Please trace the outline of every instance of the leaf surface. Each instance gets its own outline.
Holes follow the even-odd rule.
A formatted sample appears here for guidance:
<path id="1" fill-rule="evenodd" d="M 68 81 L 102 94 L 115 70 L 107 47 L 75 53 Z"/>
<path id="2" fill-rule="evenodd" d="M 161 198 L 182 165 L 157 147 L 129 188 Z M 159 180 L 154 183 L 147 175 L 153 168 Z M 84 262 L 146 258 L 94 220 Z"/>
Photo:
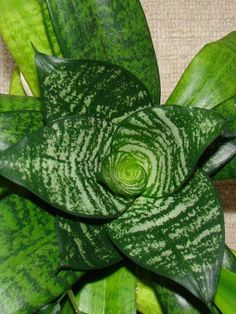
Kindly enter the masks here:
<path id="1" fill-rule="evenodd" d="M 59 271 L 60 266 L 60 262 L 55 225 L 55 218 L 44 210 L 25 198 L 16 195 L 12 195 L 5 198 L 0 201 L 0 239 L 1 243 L 0 252 L 0 283 L 1 285 L 0 298 L 1 309 L 2 313 L 31 313 L 35 310 L 50 302 L 62 293 L 80 277 L 82 273 L 69 271 Z"/>
<path id="2" fill-rule="evenodd" d="M 62 264 L 66 267 L 82 270 L 86 270 L 102 268 L 109 266 L 116 263 L 122 259 L 122 257 L 110 240 L 105 232 L 103 224 L 95 221 L 78 219 L 71 219 L 58 216 L 57 219 L 57 224 L 58 236 L 61 249 L 61 256 Z"/>
<path id="3" fill-rule="evenodd" d="M 186 106 L 202 107 L 203 108 L 210 109 L 236 94 L 236 31 L 235 31 L 222 38 L 203 47 L 194 58 L 185 71 L 171 95 L 167 100 L 167 104 L 176 104 Z"/>
<path id="4" fill-rule="evenodd" d="M 52 54 L 52 51 L 47 37 L 47 33 L 45 29 L 40 5 L 38 0 L 1 0 L 0 4 L 1 8 L 0 30 L 0 34 L 3 38 L 8 48 L 16 63 L 19 67 L 32 91 L 35 96 L 39 96 L 39 89 L 34 57 L 36 56 L 32 47 L 32 43 L 41 51 L 45 53 Z"/>
<path id="5" fill-rule="evenodd" d="M 41 102 L 39 98 L 22 96 L 18 96 L 6 95 L 0 94 L 0 112 L 10 111 L 25 110 L 30 110 L 39 111 L 42 109 L 41 106 Z"/>
<path id="6" fill-rule="evenodd" d="M 85 115 L 92 117 L 98 117 L 102 119 L 117 121 L 133 112 L 152 105 L 151 98 L 146 88 L 141 81 L 128 71 L 115 65 L 109 64 L 104 62 L 96 61 L 73 60 L 57 58 L 38 53 L 36 56 L 37 69 L 38 69 L 43 100 L 45 117 L 47 121 L 54 121 L 59 118 L 74 114 Z"/>
<path id="7" fill-rule="evenodd" d="M 101 180 L 107 184 L 112 191 L 125 195 L 143 195 L 156 198 L 175 192 L 182 185 L 192 172 L 196 165 L 198 159 L 205 149 L 221 132 L 224 121 L 219 114 L 198 108 L 191 109 L 178 106 L 161 106 L 142 110 L 135 113 L 122 122 L 114 135 L 109 153 L 103 162 L 101 176 Z"/>
<path id="8" fill-rule="evenodd" d="M 171 196 L 164 198 L 157 199 L 144 197 L 139 197 L 129 209 L 122 215 L 115 220 L 108 224 L 108 232 L 112 240 L 124 254 L 141 266 L 177 282 L 186 288 L 197 297 L 210 306 L 214 295 L 224 250 L 224 226 L 222 208 L 216 192 L 208 178 L 204 174 L 197 172 L 189 182 L 178 192 Z"/>
<path id="9" fill-rule="evenodd" d="M 146 85 L 156 104 L 159 104 L 160 98 L 160 87 L 159 76 L 155 54 L 146 20 L 141 6 L 138 0 L 94 0 L 84 1 L 72 0 L 69 2 L 65 0 L 46 0 L 56 35 L 64 56 L 69 58 L 107 61 L 122 66 L 133 73 Z"/>
<path id="10" fill-rule="evenodd" d="M 9 92 L 11 95 L 26 96 L 26 94 L 22 85 L 21 79 L 20 76 L 20 71 L 18 67 L 16 67 L 12 74 L 10 83 L 10 87 Z"/>
<path id="11" fill-rule="evenodd" d="M 126 209 L 133 201 L 122 197 L 113 195 L 110 191 L 98 183 L 96 174 L 100 169 L 101 162 L 110 145 L 111 138 L 117 127 L 113 124 L 97 119 L 82 119 L 76 115 L 62 119 L 27 137 L 22 141 L 3 152 L 0 157 L 1 169 L 1 174 L 10 180 L 26 188 L 57 208 L 74 215 L 97 218 L 107 218 L 116 217 Z"/>

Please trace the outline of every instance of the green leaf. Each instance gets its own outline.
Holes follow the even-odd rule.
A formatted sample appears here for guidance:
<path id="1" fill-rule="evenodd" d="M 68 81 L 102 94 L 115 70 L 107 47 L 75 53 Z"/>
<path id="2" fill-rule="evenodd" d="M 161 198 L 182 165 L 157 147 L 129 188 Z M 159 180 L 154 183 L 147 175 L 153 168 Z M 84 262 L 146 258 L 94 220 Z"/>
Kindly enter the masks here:
<path id="1" fill-rule="evenodd" d="M 84 313 L 89 314 L 94 313 L 99 314 L 108 313 L 131 314 L 136 314 L 135 290 L 136 288 L 136 279 L 132 272 L 131 272 L 129 268 L 120 266 L 114 268 L 97 273 L 92 274 L 81 288 L 76 295 L 77 304 L 80 313 Z M 62 310 L 62 314 L 68 314 L 68 303 Z"/>
<path id="2" fill-rule="evenodd" d="M 31 110 L 40 111 L 41 109 L 41 102 L 39 98 L 31 97 L 19 96 L 1 95 L 0 93 L 0 112 L 10 111 L 25 110 Z"/>
<path id="3" fill-rule="evenodd" d="M 0 112 L 0 152 L 6 149 L 12 145 L 18 142 L 25 136 L 36 131 L 45 125 L 44 124 L 42 113 L 37 111 L 11 111 L 7 112 Z"/>
<path id="4" fill-rule="evenodd" d="M 56 37 L 52 23 L 48 9 L 47 4 L 45 0 L 38 0 L 41 6 L 41 8 L 43 16 L 43 20 L 47 34 L 48 39 L 50 44 L 51 50 L 52 48 L 53 55 L 58 56 L 62 56 L 61 50 Z"/>
<path id="5" fill-rule="evenodd" d="M 41 51 L 52 55 L 52 53 L 45 29 L 40 5 L 38 0 L 0 0 L 1 13 L 0 26 L 0 34 L 3 38 L 9 50 L 20 70 L 23 74 L 34 95 L 39 97 L 39 91 L 38 80 L 36 72 L 34 57 L 34 51 L 32 47 L 32 43 Z"/>
<path id="6" fill-rule="evenodd" d="M 159 104 L 160 98 L 160 86 L 158 69 L 154 51 L 147 23 L 141 6 L 138 0 L 94 0 L 84 1 L 72 0 L 69 2 L 65 0 L 46 0 L 56 35 L 64 56 L 70 58 L 78 59 L 107 61 L 125 68 L 133 73 L 146 85 L 156 104 Z"/>
<path id="7" fill-rule="evenodd" d="M 222 313 L 227 314 L 232 314 L 235 312 L 236 304 L 235 292 L 236 288 L 236 274 L 224 268 L 221 268 L 220 276 L 219 280 L 220 284 L 219 284 L 217 289 L 217 293 L 215 296 L 214 301 L 219 309 L 220 309 Z"/>
<path id="8" fill-rule="evenodd" d="M 171 279 L 182 285 L 210 307 L 215 291 L 220 267 L 224 249 L 224 226 L 222 208 L 214 188 L 209 180 L 204 174 L 197 172 L 187 184 L 178 192 L 171 196 L 164 198 L 157 199 L 145 197 L 139 197 L 129 209 L 122 215 L 107 225 L 108 232 L 115 245 L 127 256 L 141 266 L 161 275 Z"/>
<path id="9" fill-rule="evenodd" d="M 226 141 L 222 144 L 219 147 L 210 157 L 203 166 L 202 170 L 206 173 L 210 175 L 214 175 L 214 179 L 226 179 L 235 178 L 236 176 L 236 138 Z"/>
<path id="10" fill-rule="evenodd" d="M 235 95 L 236 95 L 236 55 L 235 51 L 236 41 L 236 32 L 232 32 L 218 41 L 208 44 L 199 51 L 187 68 L 181 78 L 171 95 L 167 101 L 167 104 L 175 104 L 187 106 L 203 107 L 207 109 L 211 109 L 225 100 Z"/>
<path id="11" fill-rule="evenodd" d="M 117 121 L 135 111 L 152 105 L 151 99 L 145 86 L 131 73 L 126 70 L 115 65 L 96 61 L 61 59 L 37 53 L 36 58 L 37 69 L 38 69 L 44 106 L 45 119 L 50 122 L 66 116 L 75 114 L 93 116 L 103 119 Z"/>
<path id="12" fill-rule="evenodd" d="M 70 268 L 82 270 L 86 270 L 102 268 L 109 266 L 121 260 L 123 258 L 111 242 L 107 235 L 101 222 L 82 219 L 78 220 L 66 218 L 58 216 L 57 219 L 57 227 L 61 252 L 62 265 L 67 268 Z"/>
<path id="13" fill-rule="evenodd" d="M 106 183 L 113 192 L 119 194 L 132 196 L 143 195 L 156 198 L 175 192 L 182 185 L 192 172 L 196 165 L 198 159 L 207 146 L 220 134 L 224 121 L 219 114 L 206 110 L 198 108 L 191 109 L 178 106 L 162 106 L 144 109 L 133 114 L 121 123 L 113 138 L 110 150 L 103 162 L 102 170 L 100 174 L 102 182 Z"/>
<path id="14" fill-rule="evenodd" d="M 0 174 L 12 181 L 26 188 L 57 208 L 74 215 L 97 218 L 109 218 L 116 217 L 126 209 L 133 201 L 112 194 L 109 190 L 98 184 L 96 174 L 100 169 L 101 162 L 104 157 L 111 142 L 111 138 L 117 127 L 113 124 L 97 119 L 82 119 L 76 115 L 62 119 L 27 137 L 22 141 L 6 150 L 0 155 Z"/>
<path id="15" fill-rule="evenodd" d="M 16 67 L 12 74 L 10 85 L 9 93 L 12 95 L 25 96 L 26 96 L 26 94 L 22 85 L 20 75 L 20 71 L 18 67 Z"/>
<path id="16" fill-rule="evenodd" d="M 1 288 L 0 299 L 1 309 L 2 313 L 31 313 L 54 299 L 61 294 L 80 277 L 82 273 L 69 271 L 60 271 L 60 263 L 55 224 L 55 217 L 25 198 L 16 195 L 12 195 L 5 198 L 0 201 L 0 240 L 1 244 L 0 251 L 0 282 Z"/>
<path id="17" fill-rule="evenodd" d="M 226 244 L 225 246 L 224 255 L 223 257 L 222 266 L 227 269 L 235 273 L 236 273 L 236 258 L 234 254 L 232 252 L 227 246 Z"/>

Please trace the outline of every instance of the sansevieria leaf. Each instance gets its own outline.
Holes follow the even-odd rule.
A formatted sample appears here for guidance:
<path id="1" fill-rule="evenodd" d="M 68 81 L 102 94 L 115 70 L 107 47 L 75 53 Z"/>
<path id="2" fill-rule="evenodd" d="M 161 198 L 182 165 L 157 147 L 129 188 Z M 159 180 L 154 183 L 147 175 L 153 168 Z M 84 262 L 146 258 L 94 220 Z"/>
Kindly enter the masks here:
<path id="1" fill-rule="evenodd" d="M 1 94 L 0 97 L 0 112 L 9 111 L 26 110 L 30 110 L 39 111 L 42 109 L 41 104 L 40 98 L 21 96 L 17 96 L 5 95 Z"/>
<path id="2" fill-rule="evenodd" d="M 1 288 L 0 295 L 1 313 L 31 313 L 54 299 L 61 294 L 73 284 L 79 277 L 83 273 L 68 271 L 60 271 L 60 260 L 58 248 L 54 216 L 37 206 L 32 202 L 22 197 L 16 195 L 12 195 L 5 198 L 0 201 L 0 239 L 1 243 L 0 252 L 0 284 Z"/>
<path id="3" fill-rule="evenodd" d="M 123 253 L 140 265 L 156 273 L 169 278 L 181 284 L 210 307 L 214 295 L 224 250 L 224 225 L 221 205 L 215 191 L 208 178 L 200 172 L 197 172 L 187 184 L 178 192 L 171 196 L 159 199 L 144 197 L 139 197 L 129 209 L 122 215 L 108 225 L 108 231 L 112 240 Z"/>
<path id="4" fill-rule="evenodd" d="M 152 105 L 151 98 L 144 84 L 131 73 L 124 69 L 118 66 L 98 61 L 94 61 L 74 60 L 57 58 L 38 53 L 36 55 L 36 61 L 41 87 L 45 117 L 47 121 L 54 121 L 59 118 L 74 114 L 93 116 L 103 119 L 117 121 L 133 112 Z"/>
<path id="5" fill-rule="evenodd" d="M 64 57 L 76 59 L 85 59 L 107 61 L 122 66 L 136 75 L 147 87 L 155 102 L 159 105 L 160 95 L 160 85 L 157 64 L 149 30 L 142 8 L 138 0 L 92 0 L 86 1 L 70 0 L 70 3 L 66 0 L 45 0 L 47 3 L 54 29 Z"/>
<path id="6" fill-rule="evenodd" d="M 77 306 L 80 313 L 91 313 L 102 314 L 107 313 L 132 314 L 136 314 L 136 302 L 135 298 L 136 282 L 136 278 L 130 269 L 122 265 L 97 273 L 93 272 L 93 276 L 88 277 L 87 283 L 82 286 L 76 295 Z M 63 308 L 61 314 L 75 313 L 71 311 L 68 303 Z"/>
<path id="7" fill-rule="evenodd" d="M 114 246 L 106 234 L 103 224 L 97 221 L 84 219 L 71 219 L 58 216 L 57 219 L 57 226 L 59 241 L 61 249 L 61 260 L 63 266 L 76 269 L 85 270 L 103 268 L 114 264 L 122 259 L 121 255 Z"/>
<path id="8" fill-rule="evenodd" d="M 221 116 L 216 113 L 199 108 L 191 109 L 179 106 L 161 106 L 142 110 L 135 113 L 121 123 L 117 131 L 114 135 L 109 153 L 103 162 L 102 170 L 100 176 L 102 181 L 107 184 L 112 191 L 118 194 L 131 196 L 142 195 L 155 198 L 175 192 L 184 182 L 191 173 L 196 165 L 197 160 L 205 149 L 221 132 L 224 121 Z"/>
<path id="9" fill-rule="evenodd" d="M 26 93 L 22 85 L 21 79 L 20 76 L 20 71 L 18 67 L 16 67 L 13 72 L 11 78 L 9 92 L 9 94 L 14 95 L 22 96 L 26 96 Z"/>
<path id="10" fill-rule="evenodd" d="M 38 0 L 0 0 L 1 15 L 0 24 L 0 34 L 3 38 L 11 54 L 19 67 L 20 71 L 22 72 L 34 95 L 39 97 L 39 88 L 37 76 L 34 59 L 34 51 L 32 47 L 32 43 L 44 53 L 53 54 L 47 37 L 47 33 L 45 29 L 41 8 Z"/>
<path id="11" fill-rule="evenodd" d="M 181 78 L 171 95 L 167 100 L 167 104 L 175 104 L 187 106 L 204 107 L 202 108 L 210 109 L 236 94 L 236 31 L 235 31 L 215 42 L 208 44 L 199 51 L 187 68 Z"/>
<path id="12" fill-rule="evenodd" d="M 97 119 L 82 119 L 76 115 L 62 119 L 35 133 L 24 138 L 24 140 L 4 151 L 0 156 L 0 174 L 4 176 L 10 180 L 23 186 L 57 208 L 75 215 L 88 217 L 101 218 L 109 218 L 117 216 L 125 210 L 133 201 L 115 195 L 107 189 L 98 183 L 97 174 L 100 170 L 101 162 L 105 155 L 109 147 L 113 135 L 117 127 L 113 124 Z"/>

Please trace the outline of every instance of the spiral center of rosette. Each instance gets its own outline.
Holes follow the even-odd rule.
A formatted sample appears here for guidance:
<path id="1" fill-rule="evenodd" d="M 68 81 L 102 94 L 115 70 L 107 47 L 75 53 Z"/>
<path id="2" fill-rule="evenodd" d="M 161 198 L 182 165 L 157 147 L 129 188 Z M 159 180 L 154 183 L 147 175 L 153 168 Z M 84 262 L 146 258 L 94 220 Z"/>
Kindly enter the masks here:
<path id="1" fill-rule="evenodd" d="M 100 175 L 101 181 L 105 183 L 114 193 L 126 196 L 134 197 L 140 195 L 143 191 L 147 183 L 147 177 L 146 173 L 139 160 L 135 158 L 132 154 L 124 152 L 117 152 L 111 154 L 107 156 L 103 162 L 101 171 Z"/>

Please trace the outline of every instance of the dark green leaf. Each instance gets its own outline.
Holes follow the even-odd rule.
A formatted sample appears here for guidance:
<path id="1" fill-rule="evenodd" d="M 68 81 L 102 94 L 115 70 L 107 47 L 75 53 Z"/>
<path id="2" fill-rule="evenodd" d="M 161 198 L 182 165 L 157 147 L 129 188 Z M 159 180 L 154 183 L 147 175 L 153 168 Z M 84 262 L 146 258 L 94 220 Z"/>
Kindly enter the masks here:
<path id="1" fill-rule="evenodd" d="M 50 302 L 66 290 L 82 274 L 70 271 L 59 271 L 60 267 L 60 261 L 54 217 L 27 199 L 14 195 L 5 198 L 0 201 L 0 240 L 1 244 L 0 251 L 0 281 L 1 291 L 0 295 L 1 313 L 31 313 L 45 304 Z"/>
<path id="2" fill-rule="evenodd" d="M 89 60 L 96 60 L 107 61 L 121 66 L 132 72 L 145 83 L 156 104 L 159 104 L 160 98 L 160 85 L 157 64 L 153 47 L 147 23 L 141 6 L 138 0 L 91 0 L 87 1 L 69 0 L 46 0 L 56 35 L 64 56 L 69 58 Z"/>
<path id="3" fill-rule="evenodd" d="M 235 178 L 236 176 L 236 138 L 235 139 L 229 140 L 225 142 L 221 145 L 219 147 L 211 156 L 203 166 L 202 170 L 209 175 L 216 174 L 214 177 L 216 179 L 224 179 Z M 225 168 L 223 166 L 226 164 Z M 222 166 L 224 168 L 221 170 Z M 228 164 L 226 163 L 229 162 Z"/>
<path id="4" fill-rule="evenodd" d="M 6 150 L 0 155 L 0 173 L 10 180 L 26 188 L 57 208 L 75 215 L 98 218 L 105 218 L 114 217 L 120 214 L 131 204 L 132 200 L 127 200 L 113 194 L 97 182 L 96 173 L 100 171 L 101 162 L 105 155 L 110 144 L 112 136 L 117 128 L 115 125 L 96 119 L 81 119 L 76 115 L 62 119 L 27 137 L 22 141 Z"/>
<path id="5" fill-rule="evenodd" d="M 169 104 L 175 104 L 189 106 L 203 107 L 207 109 L 213 108 L 217 105 L 236 94 L 236 32 L 232 32 L 218 41 L 208 44 L 200 50 L 187 68 L 184 73 L 167 102 Z"/>
<path id="6" fill-rule="evenodd" d="M 199 298 L 209 306 L 214 295 L 224 250 L 224 226 L 222 208 L 220 202 L 212 185 L 208 178 L 198 171 L 183 189 L 171 196 L 164 198 L 158 199 L 143 197 L 139 197 L 129 209 L 125 213 L 115 220 L 108 224 L 108 231 L 111 238 L 121 251 L 130 258 L 145 268 L 178 282 Z"/>
<path id="7" fill-rule="evenodd" d="M 228 245 L 225 245 L 224 258 L 223 256 L 222 266 L 227 269 L 235 273 L 236 273 L 236 258 L 234 254 L 232 252 L 227 246 Z"/>
<path id="8" fill-rule="evenodd" d="M 57 227 L 61 251 L 61 258 L 63 266 L 76 269 L 83 270 L 102 268 L 113 264 L 121 260 L 123 258 L 111 242 L 106 233 L 103 224 L 90 220 L 82 219 L 78 220 L 66 218 L 58 216 L 57 221 Z"/>
<path id="9" fill-rule="evenodd" d="M 208 145 L 220 134 L 224 121 L 220 115 L 214 112 L 198 108 L 191 109 L 179 106 L 162 106 L 144 109 L 133 114 L 121 123 L 113 138 L 109 154 L 104 160 L 101 175 L 101 180 L 106 183 L 113 192 L 125 195 L 133 196 L 141 194 L 150 197 L 160 197 L 175 192 L 184 182 L 191 173 L 196 165 L 197 160 Z"/>
<path id="10" fill-rule="evenodd" d="M 41 102 L 39 98 L 22 96 L 16 96 L 4 95 L 0 95 L 0 112 L 10 111 L 25 110 L 31 110 L 40 111 L 41 109 Z"/>
<path id="11" fill-rule="evenodd" d="M 59 118 L 74 114 L 85 115 L 92 117 L 96 116 L 102 119 L 117 121 L 133 112 L 146 107 L 151 106 L 151 99 L 147 90 L 143 83 L 132 74 L 126 70 L 117 66 L 102 62 L 62 59 L 48 56 L 39 53 L 35 56 L 41 85 L 41 91 L 43 99 L 45 117 L 47 121 L 54 121 Z"/>

